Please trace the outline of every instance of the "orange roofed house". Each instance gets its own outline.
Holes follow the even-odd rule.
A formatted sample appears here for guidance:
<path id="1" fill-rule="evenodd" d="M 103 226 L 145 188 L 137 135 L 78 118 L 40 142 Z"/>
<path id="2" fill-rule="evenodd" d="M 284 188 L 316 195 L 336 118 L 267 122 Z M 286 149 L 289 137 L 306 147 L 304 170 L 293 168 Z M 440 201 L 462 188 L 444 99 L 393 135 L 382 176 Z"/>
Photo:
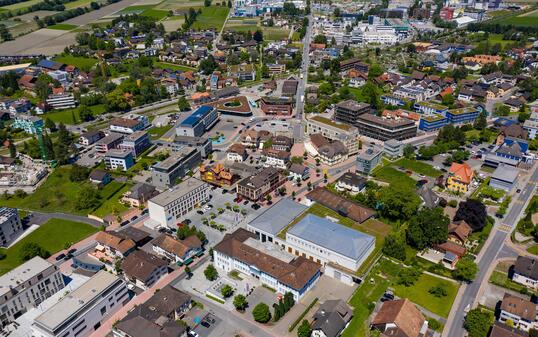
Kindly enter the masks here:
<path id="1" fill-rule="evenodd" d="M 200 166 L 200 170 L 201 180 L 214 185 L 221 186 L 230 186 L 234 184 L 239 178 L 239 176 L 233 173 L 228 169 L 227 169 L 221 164 L 219 163 L 214 165 L 204 165 Z"/>
<path id="2" fill-rule="evenodd" d="M 468 190 L 474 176 L 474 173 L 472 169 L 469 164 L 465 163 L 461 164 L 454 162 L 451 166 L 448 172 L 449 176 L 447 180 L 447 188 L 452 191 L 457 192 L 466 193 Z"/>
<path id="3" fill-rule="evenodd" d="M 385 301 L 371 322 L 371 328 L 379 330 L 381 333 L 380 337 L 389 337 L 393 336 L 404 337 L 423 337 L 428 336 L 428 323 L 423 315 L 413 303 L 407 299 L 398 299 L 400 300 Z"/>

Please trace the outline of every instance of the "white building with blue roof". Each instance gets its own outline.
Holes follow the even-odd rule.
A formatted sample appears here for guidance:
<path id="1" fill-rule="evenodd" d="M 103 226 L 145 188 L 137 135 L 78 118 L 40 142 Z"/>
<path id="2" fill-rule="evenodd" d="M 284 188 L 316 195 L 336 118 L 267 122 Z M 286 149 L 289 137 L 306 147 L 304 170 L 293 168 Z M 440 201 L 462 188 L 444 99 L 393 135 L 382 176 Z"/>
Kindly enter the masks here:
<path id="1" fill-rule="evenodd" d="M 286 232 L 286 239 L 285 244 L 287 252 L 310 259 L 325 266 L 325 274 L 336 279 L 348 284 L 353 284 L 358 278 L 353 274 L 366 260 L 373 251 L 375 247 L 375 237 L 363 233 L 325 218 L 318 217 L 312 214 L 307 214 L 304 218 Z"/>
<path id="2" fill-rule="evenodd" d="M 219 115 L 217 109 L 211 106 L 199 106 L 193 113 L 180 123 L 180 124 L 176 129 L 176 134 L 179 136 L 183 136 L 198 137 L 202 135 L 217 123 Z"/>

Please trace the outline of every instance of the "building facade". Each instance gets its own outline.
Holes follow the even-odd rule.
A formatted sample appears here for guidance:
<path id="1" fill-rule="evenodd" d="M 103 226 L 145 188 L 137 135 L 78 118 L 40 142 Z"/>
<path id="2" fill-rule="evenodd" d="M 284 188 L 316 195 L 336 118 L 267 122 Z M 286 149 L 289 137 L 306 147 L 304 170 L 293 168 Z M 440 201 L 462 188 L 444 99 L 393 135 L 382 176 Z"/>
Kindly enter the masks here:
<path id="1" fill-rule="evenodd" d="M 191 170 L 198 166 L 202 160 L 201 153 L 195 148 L 187 147 L 183 147 L 182 151 L 176 151 L 168 158 L 152 166 L 152 184 L 161 188 L 167 188 L 175 185 L 178 180 L 182 178 Z"/>
<path id="2" fill-rule="evenodd" d="M 252 201 L 259 201 L 266 195 L 281 186 L 286 181 L 286 177 L 283 176 L 279 169 L 268 167 L 252 176 L 246 178 L 238 182 L 237 189 L 237 194 L 246 198 Z"/>
<path id="3" fill-rule="evenodd" d="M 21 222 L 17 209 L 13 208 L 4 207 L 0 207 L 0 247 L 6 247 L 23 232 L 23 228 Z"/>
<path id="4" fill-rule="evenodd" d="M 176 134 L 179 136 L 183 136 L 198 137 L 204 134 L 208 130 L 215 125 L 219 118 L 218 111 L 214 107 L 208 106 L 201 106 L 196 110 L 188 117 L 180 123 L 180 124 L 176 129 Z"/>
<path id="5" fill-rule="evenodd" d="M 132 151 L 126 150 L 117 149 L 113 149 L 106 152 L 104 159 L 105 164 L 105 168 L 109 170 L 114 170 L 118 169 L 124 171 L 126 171 L 134 165 L 134 160 Z"/>

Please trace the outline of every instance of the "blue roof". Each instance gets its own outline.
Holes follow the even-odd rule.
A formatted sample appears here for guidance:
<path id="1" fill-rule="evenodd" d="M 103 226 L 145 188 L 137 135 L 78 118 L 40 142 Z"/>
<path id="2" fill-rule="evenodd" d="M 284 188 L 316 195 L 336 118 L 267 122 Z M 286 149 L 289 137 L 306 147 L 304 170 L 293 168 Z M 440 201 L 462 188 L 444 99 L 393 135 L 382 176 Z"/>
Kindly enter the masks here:
<path id="1" fill-rule="evenodd" d="M 360 260 L 366 257 L 370 250 L 375 244 L 375 237 L 363 233 L 331 221 L 327 219 L 316 216 L 312 214 L 308 214 L 287 232 L 288 233 L 315 244 L 355 260 Z"/>
<path id="2" fill-rule="evenodd" d="M 52 69 L 60 69 L 63 64 L 61 63 L 45 59 L 43 59 L 36 65 L 43 68 Z"/>
<path id="3" fill-rule="evenodd" d="M 184 126 L 189 126 L 191 127 L 198 123 L 201 119 L 207 116 L 213 109 L 213 107 L 207 106 L 201 106 L 196 110 L 188 117 L 184 120 L 182 121 L 181 125 Z"/>

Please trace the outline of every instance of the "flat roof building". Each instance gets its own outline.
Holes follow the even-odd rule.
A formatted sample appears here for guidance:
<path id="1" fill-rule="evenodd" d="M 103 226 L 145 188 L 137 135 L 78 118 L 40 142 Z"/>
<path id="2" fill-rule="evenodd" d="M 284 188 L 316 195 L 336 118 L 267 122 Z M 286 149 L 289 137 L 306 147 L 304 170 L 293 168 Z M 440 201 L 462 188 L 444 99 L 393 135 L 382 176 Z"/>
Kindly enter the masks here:
<path id="1" fill-rule="evenodd" d="M 362 114 L 357 119 L 356 126 L 358 127 L 360 134 L 372 138 L 384 141 L 392 139 L 402 140 L 415 137 L 417 133 L 417 128 L 414 121 L 401 118 L 390 119 L 369 114 Z"/>
<path id="2" fill-rule="evenodd" d="M 176 134 L 179 136 L 184 136 L 199 137 L 207 131 L 217 123 L 219 118 L 218 111 L 214 107 L 210 106 L 201 106 L 192 113 L 192 114 L 182 121 L 176 129 Z"/>
<path id="3" fill-rule="evenodd" d="M 356 125 L 358 117 L 364 114 L 367 114 L 370 110 L 370 105 L 366 103 L 360 103 L 353 100 L 348 100 L 341 102 L 336 105 L 335 118 L 337 121 L 347 123 L 352 125 Z"/>
<path id="4" fill-rule="evenodd" d="M 34 337 L 51 337 L 55 336 L 70 337 L 82 337 L 87 336 L 99 328 L 102 323 L 129 301 L 128 292 L 125 281 L 110 273 L 104 270 L 100 271 L 78 288 L 65 296 L 58 302 L 36 318 L 32 327 Z"/>
<path id="5" fill-rule="evenodd" d="M 194 148 L 185 146 L 181 149 L 177 149 L 167 158 L 151 167 L 152 173 L 152 184 L 157 187 L 162 188 L 168 188 L 175 185 L 177 180 L 182 178 L 191 170 L 198 166 L 202 160 L 201 152 Z"/>
<path id="6" fill-rule="evenodd" d="M 0 207 L 0 247 L 6 247 L 22 233 L 23 229 L 19 215 L 18 210 L 14 208 L 4 207 Z"/>

